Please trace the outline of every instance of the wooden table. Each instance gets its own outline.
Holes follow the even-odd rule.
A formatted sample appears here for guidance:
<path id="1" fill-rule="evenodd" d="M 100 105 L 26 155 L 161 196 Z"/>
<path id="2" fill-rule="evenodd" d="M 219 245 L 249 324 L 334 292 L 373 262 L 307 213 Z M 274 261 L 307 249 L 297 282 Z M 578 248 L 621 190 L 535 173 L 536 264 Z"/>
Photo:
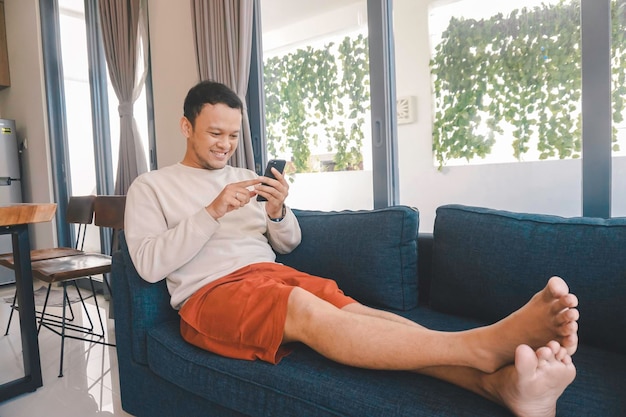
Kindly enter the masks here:
<path id="1" fill-rule="evenodd" d="M 0 206 L 0 234 L 11 234 L 15 267 L 16 284 L 20 323 L 24 371 L 24 377 L 0 385 L 0 402 L 24 393 L 31 392 L 42 386 L 42 380 L 40 359 L 35 316 L 35 311 L 30 253 L 30 244 L 28 230 L 28 225 L 32 223 L 47 222 L 53 219 L 56 209 L 56 204 L 15 204 L 6 206 Z"/>

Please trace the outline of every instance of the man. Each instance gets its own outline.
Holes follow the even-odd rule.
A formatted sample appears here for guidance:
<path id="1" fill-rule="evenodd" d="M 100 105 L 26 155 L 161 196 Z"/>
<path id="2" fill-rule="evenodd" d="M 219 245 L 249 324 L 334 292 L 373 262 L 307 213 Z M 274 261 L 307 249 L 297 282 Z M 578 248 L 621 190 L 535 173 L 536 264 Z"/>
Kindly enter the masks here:
<path id="1" fill-rule="evenodd" d="M 274 170 L 275 179 L 260 177 L 251 171 L 226 165 L 238 145 L 243 106 L 236 94 L 222 84 L 203 81 L 191 89 L 185 99 L 181 130 L 188 143 L 182 162 L 141 176 L 132 184 L 127 196 L 125 231 L 130 253 L 137 270 L 146 281 L 155 282 L 166 277 L 173 307 L 180 310 L 182 335 L 188 342 L 221 355 L 243 359 L 261 359 L 275 364 L 289 352 L 290 342 L 302 342 L 328 358 L 347 365 L 373 369 L 409 370 L 433 376 L 458 385 L 506 406 L 518 416 L 546 417 L 555 415 L 557 399 L 576 374 L 571 358 L 577 347 L 577 300 L 562 279 L 555 277 L 521 309 L 493 325 L 460 332 L 443 332 L 430 330 L 399 316 L 367 307 L 344 295 L 333 281 L 311 276 L 276 263 L 274 252 L 287 253 L 300 243 L 300 230 L 297 220 L 285 203 L 289 186 L 283 175 Z M 257 203 L 255 195 L 266 197 L 267 202 Z"/>

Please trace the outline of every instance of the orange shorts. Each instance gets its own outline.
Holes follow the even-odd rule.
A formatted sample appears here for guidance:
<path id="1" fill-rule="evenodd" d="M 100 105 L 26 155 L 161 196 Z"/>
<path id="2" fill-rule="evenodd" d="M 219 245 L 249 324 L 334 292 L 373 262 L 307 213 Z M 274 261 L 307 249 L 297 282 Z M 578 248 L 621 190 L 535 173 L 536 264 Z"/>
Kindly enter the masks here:
<path id="1" fill-rule="evenodd" d="M 282 344 L 289 295 L 294 287 L 299 287 L 340 308 L 356 301 L 342 293 L 334 281 L 310 275 L 278 263 L 257 263 L 240 269 L 203 287 L 188 299 L 179 311 L 181 335 L 186 341 L 198 347 L 226 357 L 250 360 L 258 359 L 275 364 L 292 350 Z"/>

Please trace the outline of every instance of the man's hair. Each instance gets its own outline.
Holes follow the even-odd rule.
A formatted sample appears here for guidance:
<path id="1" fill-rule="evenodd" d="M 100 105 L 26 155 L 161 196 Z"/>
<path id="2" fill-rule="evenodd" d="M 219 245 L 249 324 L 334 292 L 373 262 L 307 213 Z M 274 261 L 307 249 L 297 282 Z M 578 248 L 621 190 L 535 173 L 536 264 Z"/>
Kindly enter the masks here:
<path id="1" fill-rule="evenodd" d="M 205 104 L 224 104 L 231 108 L 243 111 L 243 103 L 234 91 L 222 83 L 207 80 L 199 83 L 190 89 L 184 101 L 184 115 L 194 127 L 195 120 Z"/>

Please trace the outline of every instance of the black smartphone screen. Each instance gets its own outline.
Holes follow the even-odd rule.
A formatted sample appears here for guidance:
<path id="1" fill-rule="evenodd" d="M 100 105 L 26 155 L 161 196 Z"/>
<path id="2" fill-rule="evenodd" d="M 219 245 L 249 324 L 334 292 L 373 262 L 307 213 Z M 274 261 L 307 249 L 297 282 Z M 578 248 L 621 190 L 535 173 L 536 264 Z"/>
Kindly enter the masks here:
<path id="1" fill-rule="evenodd" d="M 277 169 L 281 173 L 283 173 L 285 167 L 286 161 L 281 159 L 273 159 L 269 160 L 264 172 L 263 176 L 270 178 L 275 179 L 275 177 L 271 170 L 272 167 Z M 257 201 L 268 201 L 263 197 L 261 195 L 257 195 Z"/>

